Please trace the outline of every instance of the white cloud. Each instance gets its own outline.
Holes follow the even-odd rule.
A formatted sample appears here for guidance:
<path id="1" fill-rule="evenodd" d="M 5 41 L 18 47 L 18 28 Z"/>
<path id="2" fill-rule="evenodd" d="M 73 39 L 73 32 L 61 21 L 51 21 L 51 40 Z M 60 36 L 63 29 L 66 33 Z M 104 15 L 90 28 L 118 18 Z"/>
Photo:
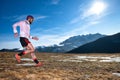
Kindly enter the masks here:
<path id="1" fill-rule="evenodd" d="M 78 15 L 79 13 L 78 17 L 76 17 L 69 22 L 69 24 L 75 24 L 79 22 L 79 23 L 83 22 L 82 23 L 81 25 L 76 25 L 79 27 L 77 27 L 71 31 L 69 33 L 68 31 L 68 35 L 70 33 L 72 35 L 74 35 L 82 33 L 90 33 L 86 30 L 88 30 L 88 28 L 94 25 L 96 25 L 100 23 L 101 23 L 101 19 L 105 16 L 109 14 L 105 12 L 107 8 L 108 7 L 106 3 L 101 0 L 94 0 L 94 2 L 87 4 L 81 4 L 79 8 L 81 9 L 78 9 Z"/>
<path id="2" fill-rule="evenodd" d="M 12 21 L 16 21 L 23 20 L 25 17 L 25 15 L 21 15 L 21 16 L 16 15 L 14 16 L 7 16 L 3 17 L 3 19 Z"/>
<path id="3" fill-rule="evenodd" d="M 79 16 L 75 18 L 70 21 L 70 24 L 74 24 L 80 21 L 81 19 L 81 17 Z"/>
<path id="4" fill-rule="evenodd" d="M 71 20 L 71 21 L 68 23 L 73 24 L 80 22 L 82 20 L 83 21 L 87 21 L 88 23 L 92 21 L 95 22 L 97 20 L 98 21 L 100 19 L 106 14 L 105 11 L 107 7 L 107 4 L 105 2 L 97 0 L 98 1 L 95 0 L 93 3 L 89 4 L 81 4 L 78 10 L 78 13 L 79 15 Z"/>
<path id="5" fill-rule="evenodd" d="M 89 7 L 84 9 L 83 13 L 82 18 L 83 19 L 95 16 L 95 17 L 99 17 L 104 14 L 105 11 L 107 7 L 107 4 L 105 2 L 101 1 L 94 1 Z"/>
<path id="6" fill-rule="evenodd" d="M 41 28 L 42 27 L 38 27 L 34 28 L 32 31 L 31 29 L 31 34 L 34 35 L 38 36 L 48 34 L 59 34 L 61 30 L 61 27 L 55 27 L 47 29 Z"/>
<path id="7" fill-rule="evenodd" d="M 17 16 L 12 20 L 17 21 L 26 19 L 26 15 L 20 15 L 22 16 Z"/>
<path id="8" fill-rule="evenodd" d="M 95 26 L 92 26 L 100 23 L 100 21 L 94 20 L 92 21 L 88 21 L 81 25 L 78 25 L 71 30 L 67 31 L 64 35 L 68 36 L 66 35 L 74 36 L 82 34 L 87 34 L 91 33 L 90 31 L 89 33 L 89 28 L 93 28 Z M 92 33 L 93 33 L 94 32 L 92 32 Z"/>
<path id="9" fill-rule="evenodd" d="M 94 25 L 100 23 L 100 21 L 93 21 L 89 23 L 92 25 Z"/>
<path id="10" fill-rule="evenodd" d="M 48 17 L 49 16 L 43 16 L 35 15 L 35 20 L 44 19 Z"/>
<path id="11" fill-rule="evenodd" d="M 60 1 L 61 0 L 52 0 L 52 4 L 57 5 Z"/>
<path id="12" fill-rule="evenodd" d="M 71 36 L 72 35 L 68 35 L 64 34 L 67 32 L 65 32 L 61 34 L 62 31 L 59 31 L 62 29 L 60 27 L 57 27 L 49 29 L 45 30 L 42 30 L 42 33 L 41 31 L 36 29 L 37 32 L 32 34 L 34 35 L 32 36 L 36 35 L 35 36 L 39 37 L 40 40 L 38 42 L 34 41 L 31 41 L 35 44 L 34 45 L 38 46 L 42 45 L 47 46 L 55 44 L 58 44 Z M 34 32 L 35 32 L 35 31 L 34 30 Z"/>
<path id="13" fill-rule="evenodd" d="M 48 35 L 50 34 L 46 35 L 38 36 L 39 37 L 39 41 L 35 41 L 31 40 L 32 43 L 36 46 L 49 46 L 54 44 L 58 44 L 57 45 L 61 42 L 68 38 L 69 38 L 69 36 L 65 36 L 59 35 L 55 34 L 57 35 Z"/>
<path id="14" fill-rule="evenodd" d="M 12 21 L 16 21 L 25 20 L 27 16 L 27 14 L 25 15 L 19 15 L 11 16 L 3 17 L 3 19 L 11 20 Z M 35 20 L 44 19 L 48 17 L 49 16 L 39 15 L 33 14 L 33 16 Z"/>
<path id="15" fill-rule="evenodd" d="M 1 43 L 0 49 L 6 48 L 9 49 L 17 48 L 21 48 L 21 45 L 19 41 L 4 41 L 6 42 L 1 42 L 0 45 Z"/>

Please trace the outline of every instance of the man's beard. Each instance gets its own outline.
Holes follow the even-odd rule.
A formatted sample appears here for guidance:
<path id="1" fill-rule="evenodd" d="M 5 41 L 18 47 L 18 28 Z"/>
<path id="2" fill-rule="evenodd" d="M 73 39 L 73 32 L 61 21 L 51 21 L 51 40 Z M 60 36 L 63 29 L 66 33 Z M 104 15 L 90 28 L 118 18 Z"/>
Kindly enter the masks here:
<path id="1" fill-rule="evenodd" d="M 28 22 L 31 24 L 32 24 L 32 22 Z"/>

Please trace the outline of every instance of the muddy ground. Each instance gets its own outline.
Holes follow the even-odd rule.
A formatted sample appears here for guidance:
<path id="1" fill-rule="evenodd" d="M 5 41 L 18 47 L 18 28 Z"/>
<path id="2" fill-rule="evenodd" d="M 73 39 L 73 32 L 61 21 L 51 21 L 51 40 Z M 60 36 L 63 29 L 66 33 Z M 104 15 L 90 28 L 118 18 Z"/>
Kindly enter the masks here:
<path id="1" fill-rule="evenodd" d="M 120 62 L 108 62 L 90 61 L 84 61 L 80 62 L 76 61 L 66 61 L 64 60 L 69 59 L 75 56 L 102 56 L 107 57 L 109 56 L 120 57 L 120 53 L 116 54 L 71 54 L 47 53 L 36 53 L 37 56 L 39 61 L 43 62 L 44 65 L 40 67 L 36 67 L 33 65 L 21 65 L 23 64 L 30 63 L 28 64 L 33 64 L 34 62 L 30 60 L 29 59 L 31 59 L 30 53 L 22 57 L 22 59 L 27 59 L 29 60 L 22 60 L 22 61 L 19 65 L 16 61 L 14 57 L 15 53 L 16 52 L 0 52 L 0 80 L 120 80 L 120 76 L 115 75 L 112 73 L 120 73 Z"/>

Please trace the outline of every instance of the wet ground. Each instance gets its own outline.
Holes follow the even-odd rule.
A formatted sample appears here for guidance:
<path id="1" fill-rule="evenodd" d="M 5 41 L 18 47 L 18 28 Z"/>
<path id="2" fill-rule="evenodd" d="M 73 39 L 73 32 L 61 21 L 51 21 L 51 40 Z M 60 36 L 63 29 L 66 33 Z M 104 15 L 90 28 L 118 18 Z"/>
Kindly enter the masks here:
<path id="1" fill-rule="evenodd" d="M 116 54 L 64 54 L 60 53 L 62 54 L 55 53 L 57 54 L 49 53 L 36 53 L 37 56 L 39 61 L 43 62 L 44 65 L 41 67 L 37 67 L 33 66 L 35 65 L 31 58 L 32 57 L 28 54 L 22 57 L 21 61 L 22 61 L 21 63 L 17 63 L 14 57 L 15 53 L 13 52 L 0 52 L 0 80 L 120 80 L 120 53 Z"/>

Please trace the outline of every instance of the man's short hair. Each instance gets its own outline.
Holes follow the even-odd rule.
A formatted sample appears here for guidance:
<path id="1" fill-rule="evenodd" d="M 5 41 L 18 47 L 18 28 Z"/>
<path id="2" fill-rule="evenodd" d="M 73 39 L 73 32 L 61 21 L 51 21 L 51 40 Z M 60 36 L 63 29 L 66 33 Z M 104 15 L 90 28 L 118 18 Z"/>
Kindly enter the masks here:
<path id="1" fill-rule="evenodd" d="M 26 17 L 26 21 L 27 20 L 30 18 L 34 19 L 35 18 L 31 15 L 29 15 Z"/>

